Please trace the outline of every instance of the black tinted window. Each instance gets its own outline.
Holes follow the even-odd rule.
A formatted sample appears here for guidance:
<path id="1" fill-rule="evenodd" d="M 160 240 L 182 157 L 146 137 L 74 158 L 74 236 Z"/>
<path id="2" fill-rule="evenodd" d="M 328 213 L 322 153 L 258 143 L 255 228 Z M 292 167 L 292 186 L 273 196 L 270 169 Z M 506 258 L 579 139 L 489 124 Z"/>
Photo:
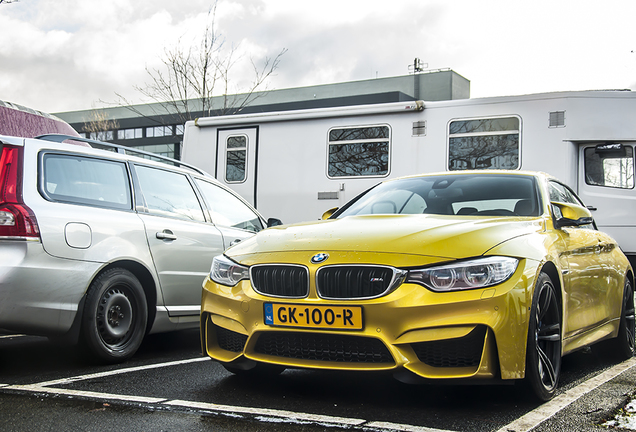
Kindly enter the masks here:
<path id="1" fill-rule="evenodd" d="M 41 188 L 44 195 L 51 200 L 118 209 L 132 209 L 130 184 L 126 166 L 123 162 L 111 161 L 71 155 L 45 154 L 42 159 L 43 163 Z"/>

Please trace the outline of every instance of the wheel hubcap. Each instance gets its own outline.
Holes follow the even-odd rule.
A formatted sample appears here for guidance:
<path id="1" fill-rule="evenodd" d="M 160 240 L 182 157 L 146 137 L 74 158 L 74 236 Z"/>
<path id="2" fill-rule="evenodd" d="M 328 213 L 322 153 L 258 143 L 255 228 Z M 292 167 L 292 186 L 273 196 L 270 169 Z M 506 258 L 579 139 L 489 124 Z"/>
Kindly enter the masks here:
<path id="1" fill-rule="evenodd" d="M 100 333 L 106 342 L 113 343 L 118 341 L 124 338 L 132 326 L 133 308 L 129 298 L 119 289 L 113 288 L 104 293 L 100 302 L 98 318 L 98 324 Z"/>

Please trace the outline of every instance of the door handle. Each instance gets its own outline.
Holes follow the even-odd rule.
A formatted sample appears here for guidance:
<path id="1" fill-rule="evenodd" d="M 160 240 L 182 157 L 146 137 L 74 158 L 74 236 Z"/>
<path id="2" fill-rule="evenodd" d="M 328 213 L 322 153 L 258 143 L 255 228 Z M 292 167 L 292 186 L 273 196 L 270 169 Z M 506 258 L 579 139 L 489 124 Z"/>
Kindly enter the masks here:
<path id="1" fill-rule="evenodd" d="M 597 209 L 596 207 L 588 205 L 589 206 L 586 206 L 587 209 L 591 211 L 596 211 Z"/>
<path id="2" fill-rule="evenodd" d="M 156 238 L 162 240 L 176 240 L 177 236 L 171 231 L 167 229 L 161 232 L 157 232 L 156 234 Z"/>
<path id="3" fill-rule="evenodd" d="M 230 241 L 230 246 L 232 246 L 241 242 L 241 239 L 237 239 L 233 240 L 231 243 Z"/>

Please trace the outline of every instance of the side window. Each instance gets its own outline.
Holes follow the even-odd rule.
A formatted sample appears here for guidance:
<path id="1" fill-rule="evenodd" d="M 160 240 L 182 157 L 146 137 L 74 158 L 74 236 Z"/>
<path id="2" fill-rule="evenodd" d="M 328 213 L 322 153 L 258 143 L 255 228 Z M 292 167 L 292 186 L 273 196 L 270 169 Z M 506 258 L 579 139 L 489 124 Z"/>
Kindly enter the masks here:
<path id="1" fill-rule="evenodd" d="M 520 126 L 521 122 L 519 117 L 501 117 L 499 118 L 489 118 L 451 121 L 449 125 L 448 164 L 448 170 L 493 169 L 520 169 Z"/>
<path id="2" fill-rule="evenodd" d="M 332 128 L 328 134 L 328 177 L 377 176 L 386 176 L 389 172 L 390 127 L 386 126 L 371 126 L 364 127 Z"/>
<path id="3" fill-rule="evenodd" d="M 198 179 L 195 180 L 209 207 L 214 224 L 242 229 L 250 231 L 257 232 L 264 228 L 259 216 L 255 213 L 244 203 L 238 198 L 229 192 L 209 182 Z"/>
<path id="4" fill-rule="evenodd" d="M 72 155 L 44 154 L 42 158 L 42 173 L 41 192 L 50 200 L 124 210 L 132 209 L 130 183 L 125 163 Z"/>
<path id="5" fill-rule="evenodd" d="M 135 169 L 145 201 L 147 207 L 150 214 L 177 218 L 181 219 L 201 222 L 205 221 L 201 207 L 194 190 L 187 177 L 183 174 L 145 166 L 135 165 Z"/>
<path id="6" fill-rule="evenodd" d="M 239 135 L 237 136 L 229 136 L 226 140 L 226 181 L 229 183 L 238 183 L 246 181 L 246 160 L 248 140 L 246 135 Z"/>
<path id="7" fill-rule="evenodd" d="M 549 184 L 550 201 L 560 202 L 574 204 L 581 206 L 583 206 L 583 204 L 570 189 L 563 185 L 559 183 L 551 181 Z"/>
<path id="8" fill-rule="evenodd" d="M 587 184 L 592 185 L 616 188 L 630 189 L 634 188 L 634 166 L 633 147 L 615 143 L 613 144 L 605 144 L 592 147 L 586 148 L 584 152 L 585 178 Z"/>

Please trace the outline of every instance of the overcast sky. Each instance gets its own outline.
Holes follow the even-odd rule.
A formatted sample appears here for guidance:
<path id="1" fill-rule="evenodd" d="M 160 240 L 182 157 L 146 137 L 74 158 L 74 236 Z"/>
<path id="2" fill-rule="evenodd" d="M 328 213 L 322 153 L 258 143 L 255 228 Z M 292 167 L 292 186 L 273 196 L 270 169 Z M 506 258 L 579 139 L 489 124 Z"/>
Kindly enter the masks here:
<path id="1" fill-rule="evenodd" d="M 251 76 L 250 57 L 258 62 L 287 48 L 275 75 L 269 81 L 270 90 L 409 74 L 408 66 L 418 56 L 431 69 L 450 68 L 471 81 L 471 97 L 480 97 L 571 90 L 606 89 L 636 89 L 636 0 L 526 0 L 219 0 L 215 23 L 227 47 L 234 46 L 244 55 L 232 72 L 235 91 L 244 89 Z M 96 108 L 117 100 L 117 92 L 137 103 L 146 102 L 133 86 L 142 86 L 150 80 L 145 70 L 160 67 L 165 48 L 175 46 L 179 39 L 185 44 L 196 42 L 203 31 L 212 0 L 20 0 L 0 7 L 0 99 L 48 112 L 58 112 Z"/>

